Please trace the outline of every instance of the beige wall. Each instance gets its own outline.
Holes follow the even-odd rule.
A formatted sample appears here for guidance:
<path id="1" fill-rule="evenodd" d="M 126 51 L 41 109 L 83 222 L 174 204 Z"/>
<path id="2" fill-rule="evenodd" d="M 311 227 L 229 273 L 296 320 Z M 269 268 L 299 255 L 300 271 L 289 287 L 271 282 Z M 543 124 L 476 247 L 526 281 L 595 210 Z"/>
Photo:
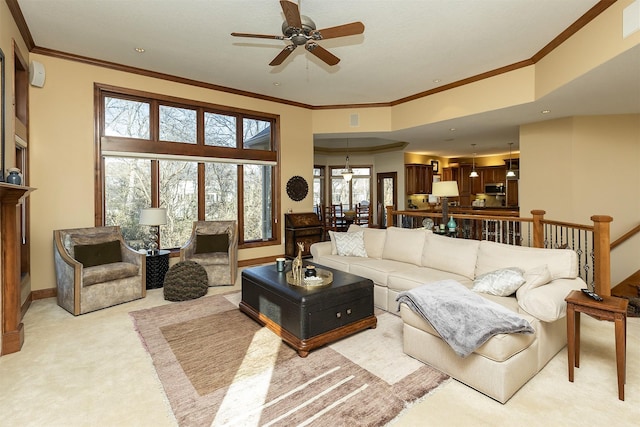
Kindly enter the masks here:
<path id="1" fill-rule="evenodd" d="M 93 88 L 95 82 L 245 109 L 279 114 L 281 118 L 281 213 L 291 209 L 298 211 L 312 209 L 312 197 L 310 193 L 302 202 L 294 202 L 286 196 L 285 185 L 290 176 L 299 175 L 311 182 L 313 157 L 310 110 L 299 108 L 126 73 L 40 55 L 31 55 L 31 59 L 43 63 L 46 71 L 46 83 L 44 88 L 30 88 L 31 143 L 29 147 L 31 159 L 31 185 L 38 189 L 31 198 L 32 216 L 32 290 L 55 288 L 52 246 L 52 233 L 54 229 L 94 226 L 94 169 Z M 239 256 L 241 260 L 282 254 L 285 248 L 281 245 L 241 250 Z"/>
<path id="2" fill-rule="evenodd" d="M 640 223 L 640 131 L 640 115 L 612 115 L 575 117 L 521 126 L 520 143 L 521 153 L 519 191 L 521 203 L 521 215 L 526 215 L 533 209 L 544 209 L 550 219 L 590 225 L 591 215 L 609 215 L 614 219 L 611 225 L 611 240 L 615 240 Z M 611 254 L 612 266 L 612 285 L 614 286 L 640 268 L 640 235 L 636 235 L 633 239 L 614 249 Z"/>

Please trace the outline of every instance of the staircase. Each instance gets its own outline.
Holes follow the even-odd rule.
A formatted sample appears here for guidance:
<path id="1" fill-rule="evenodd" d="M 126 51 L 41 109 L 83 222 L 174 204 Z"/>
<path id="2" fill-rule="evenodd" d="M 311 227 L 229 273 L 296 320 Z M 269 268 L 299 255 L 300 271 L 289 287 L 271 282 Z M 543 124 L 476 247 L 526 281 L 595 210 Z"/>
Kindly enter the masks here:
<path id="1" fill-rule="evenodd" d="M 640 269 L 616 286 L 611 289 L 611 295 L 624 298 L 629 299 L 628 312 L 628 316 L 640 317 Z"/>

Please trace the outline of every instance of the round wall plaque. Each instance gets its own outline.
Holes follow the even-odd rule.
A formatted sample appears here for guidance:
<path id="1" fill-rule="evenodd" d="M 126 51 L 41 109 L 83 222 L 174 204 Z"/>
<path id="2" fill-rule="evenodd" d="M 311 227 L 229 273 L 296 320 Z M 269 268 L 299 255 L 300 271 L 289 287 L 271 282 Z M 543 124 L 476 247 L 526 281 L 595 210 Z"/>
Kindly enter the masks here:
<path id="1" fill-rule="evenodd" d="M 295 201 L 299 201 L 303 200 L 306 196 L 308 192 L 308 185 L 306 181 L 303 177 L 299 176 L 294 176 L 289 179 L 286 187 L 287 193 L 290 198 Z"/>

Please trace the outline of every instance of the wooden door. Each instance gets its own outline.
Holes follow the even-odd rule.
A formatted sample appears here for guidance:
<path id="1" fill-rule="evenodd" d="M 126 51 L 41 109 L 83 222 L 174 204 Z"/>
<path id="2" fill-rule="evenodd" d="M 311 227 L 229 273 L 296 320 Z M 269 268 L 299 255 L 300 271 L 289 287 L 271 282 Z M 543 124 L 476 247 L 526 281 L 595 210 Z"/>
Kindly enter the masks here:
<path id="1" fill-rule="evenodd" d="M 386 210 L 386 206 L 393 206 L 397 209 L 398 205 L 397 198 L 397 172 L 377 173 L 377 195 L 376 200 L 378 201 L 374 217 L 374 223 L 381 228 L 385 228 L 387 224 L 385 214 Z"/>

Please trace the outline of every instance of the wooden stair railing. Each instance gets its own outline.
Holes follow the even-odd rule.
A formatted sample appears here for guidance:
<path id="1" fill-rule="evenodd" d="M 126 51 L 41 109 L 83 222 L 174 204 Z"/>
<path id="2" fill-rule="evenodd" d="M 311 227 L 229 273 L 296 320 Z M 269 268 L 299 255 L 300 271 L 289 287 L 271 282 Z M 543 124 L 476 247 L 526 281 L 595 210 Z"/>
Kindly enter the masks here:
<path id="1" fill-rule="evenodd" d="M 640 232 L 640 224 L 638 224 L 638 225 L 611 243 L 610 248 L 612 250 L 616 247 L 618 246 Z"/>
<path id="2" fill-rule="evenodd" d="M 531 230 L 526 232 L 529 236 L 529 241 L 525 242 L 522 236 L 514 240 L 499 241 L 510 244 L 523 245 L 541 248 L 555 248 L 566 247 L 576 232 L 578 236 L 576 246 L 570 248 L 579 253 L 579 261 L 582 265 L 579 274 L 588 285 L 593 287 L 596 293 L 605 296 L 611 295 L 610 238 L 610 224 L 613 218 L 606 215 L 595 215 L 591 217 L 593 225 L 576 224 L 545 219 L 545 210 L 532 210 L 532 218 L 502 215 L 488 215 L 472 213 L 457 213 L 449 214 L 457 220 L 489 221 L 519 224 L 519 229 L 524 232 L 525 225 L 529 224 Z M 406 218 L 420 218 L 429 217 L 437 219 L 442 213 L 431 212 L 403 211 L 394 210 L 392 206 L 387 206 L 387 226 L 397 225 L 397 217 L 402 216 Z M 477 233 L 469 237 L 478 239 Z M 468 238 L 465 234 L 457 236 Z M 484 234 L 481 238 L 487 238 Z"/>

